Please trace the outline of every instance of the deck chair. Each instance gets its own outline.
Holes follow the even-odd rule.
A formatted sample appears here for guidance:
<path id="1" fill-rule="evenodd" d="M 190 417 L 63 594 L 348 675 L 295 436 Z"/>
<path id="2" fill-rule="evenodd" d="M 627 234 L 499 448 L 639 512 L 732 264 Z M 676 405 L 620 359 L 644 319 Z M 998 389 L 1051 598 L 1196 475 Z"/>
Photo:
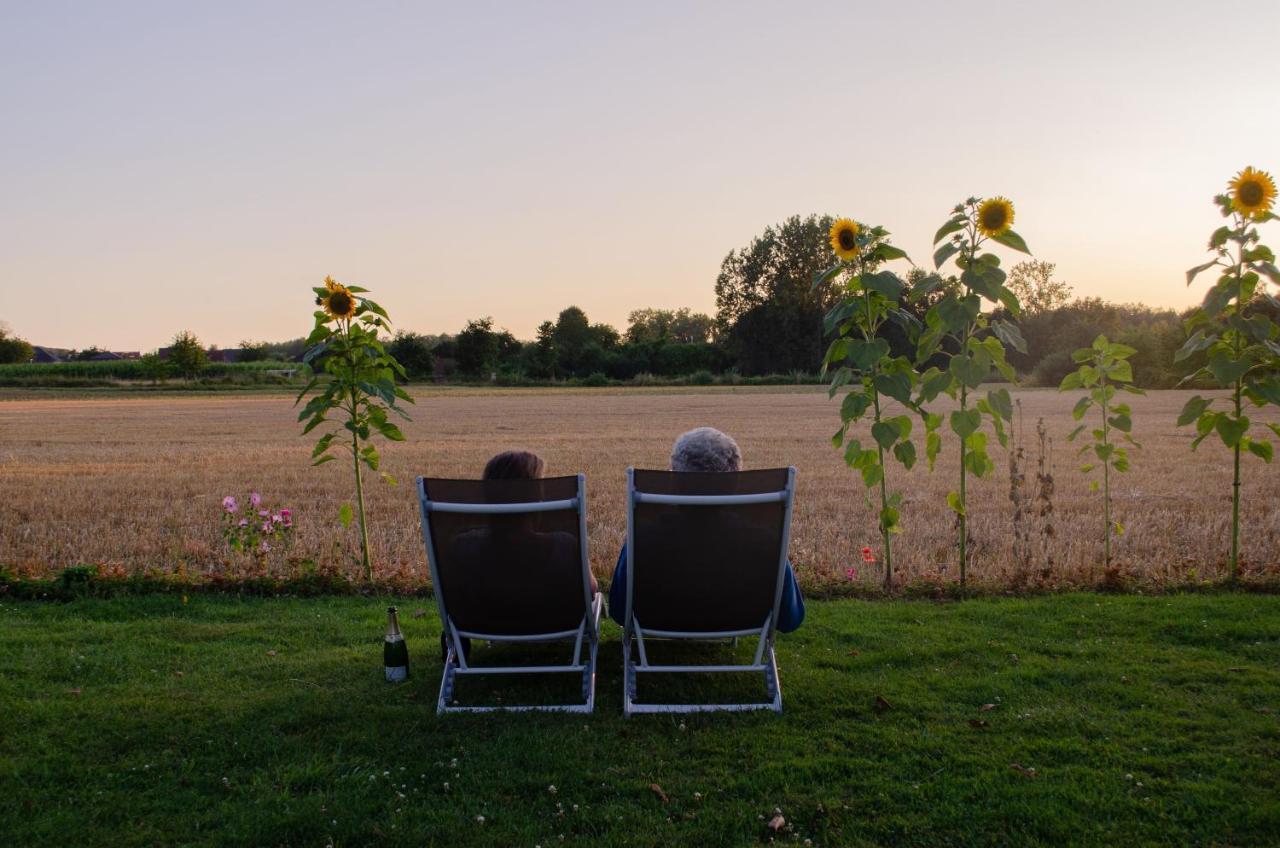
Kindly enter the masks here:
<path id="1" fill-rule="evenodd" d="M 602 598 L 591 591 L 587 549 L 585 475 L 558 478 L 480 481 L 417 478 L 423 537 L 447 649 L 436 712 L 546 711 L 591 713 L 594 706 L 595 678 Z M 491 707 L 453 705 L 454 685 L 459 675 L 569 673 L 582 675 L 582 704 Z M 472 666 L 463 647 L 463 639 L 523 643 L 572 640 L 572 660 L 562 665 Z"/>
<path id="2" fill-rule="evenodd" d="M 726 473 L 678 472 L 628 469 L 627 586 L 623 643 L 624 665 L 624 714 L 782 709 L 774 646 L 777 620 L 786 568 L 796 469 L 790 468 Z M 758 672 L 763 673 L 768 702 L 712 705 L 636 703 L 638 677 L 644 673 Z M 704 665 L 656 665 L 649 662 L 645 639 L 735 640 L 754 635 L 758 641 L 750 664 Z"/>

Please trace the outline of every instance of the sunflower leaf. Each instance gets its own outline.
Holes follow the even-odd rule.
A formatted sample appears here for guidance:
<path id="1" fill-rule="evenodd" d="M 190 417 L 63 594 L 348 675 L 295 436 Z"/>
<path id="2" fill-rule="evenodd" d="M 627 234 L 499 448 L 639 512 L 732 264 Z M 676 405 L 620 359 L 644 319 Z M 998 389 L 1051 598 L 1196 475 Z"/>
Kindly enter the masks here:
<path id="1" fill-rule="evenodd" d="M 951 257 L 960 251 L 960 247 L 949 241 L 935 251 L 933 257 L 935 268 L 939 268 Z"/>
<path id="2" fill-rule="evenodd" d="M 947 236 L 959 231 L 963 228 L 967 220 L 964 215 L 956 215 L 947 221 L 936 233 L 932 243 L 935 245 Z"/>
<path id="3" fill-rule="evenodd" d="M 993 237 L 993 240 L 1005 246 L 1029 255 L 1031 252 L 1022 237 L 1012 230 L 1006 230 L 1005 232 Z"/>

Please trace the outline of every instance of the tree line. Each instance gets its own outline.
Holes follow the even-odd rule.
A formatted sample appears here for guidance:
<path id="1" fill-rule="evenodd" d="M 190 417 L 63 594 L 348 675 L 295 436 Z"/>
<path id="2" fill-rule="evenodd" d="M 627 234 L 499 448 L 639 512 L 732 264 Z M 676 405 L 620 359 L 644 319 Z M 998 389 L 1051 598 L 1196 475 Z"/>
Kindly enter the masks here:
<path id="1" fill-rule="evenodd" d="M 456 334 L 397 333 L 387 350 L 401 362 L 412 379 L 509 380 L 552 381 L 575 379 L 631 380 L 643 375 L 668 378 L 735 373 L 744 377 L 816 374 L 828 342 L 822 323 L 834 297 L 828 287 L 813 287 L 813 279 L 831 264 L 830 215 L 791 216 L 725 256 L 715 283 L 716 313 L 712 316 L 686 309 L 643 308 L 631 312 L 623 332 L 606 323 L 592 323 L 581 307 L 569 306 L 539 325 L 533 340 L 521 340 L 486 316 L 469 321 Z M 1137 304 L 1114 304 L 1098 298 L 1075 298 L 1070 285 L 1056 278 L 1053 263 L 1029 259 L 1011 268 L 1008 284 L 1024 306 L 1018 323 L 1027 345 L 1026 353 L 1010 352 L 1009 360 L 1026 383 L 1054 387 L 1074 368 L 1070 352 L 1086 346 L 1099 334 L 1138 350 L 1131 360 L 1136 383 L 1143 387 L 1172 388 L 1202 365 L 1195 356 L 1174 365 L 1174 354 L 1185 340 L 1184 313 Z M 300 361 L 305 348 L 304 338 L 281 342 L 243 341 L 235 352 L 235 362 Z M 955 279 L 923 298 L 912 298 L 912 286 L 924 277 L 923 271 L 908 273 L 901 306 L 920 319 Z M 172 346 L 184 374 L 199 370 L 203 348 L 188 334 L 179 334 Z M 32 358 L 31 346 L 0 327 L 0 362 L 23 362 Z M 880 331 L 893 350 L 905 352 L 911 343 L 902 328 L 889 322 Z M 1248 308 L 1276 317 L 1279 305 L 1261 297 Z M 89 347 L 76 358 L 91 358 L 99 349 Z"/>

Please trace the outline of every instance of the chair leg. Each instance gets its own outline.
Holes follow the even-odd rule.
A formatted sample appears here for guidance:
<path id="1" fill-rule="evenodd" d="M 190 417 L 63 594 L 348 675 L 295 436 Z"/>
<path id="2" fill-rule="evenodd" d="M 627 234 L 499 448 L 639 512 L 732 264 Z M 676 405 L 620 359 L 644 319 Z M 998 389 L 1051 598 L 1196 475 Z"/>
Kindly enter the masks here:
<path id="1" fill-rule="evenodd" d="M 446 711 L 447 705 L 453 698 L 456 677 L 455 672 L 457 665 L 455 656 L 452 649 L 449 649 L 445 660 L 437 706 L 437 714 L 442 714 Z"/>

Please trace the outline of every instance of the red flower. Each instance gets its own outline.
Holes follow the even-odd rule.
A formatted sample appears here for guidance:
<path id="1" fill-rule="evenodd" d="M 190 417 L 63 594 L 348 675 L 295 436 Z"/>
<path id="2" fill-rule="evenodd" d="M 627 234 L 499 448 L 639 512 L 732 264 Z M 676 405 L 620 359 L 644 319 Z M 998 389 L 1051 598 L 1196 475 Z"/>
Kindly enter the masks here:
<path id="1" fill-rule="evenodd" d="M 869 563 L 875 563 L 875 557 L 871 548 L 868 546 L 863 548 L 861 552 L 864 562 Z"/>
<path id="2" fill-rule="evenodd" d="M 853 581 L 857 581 L 857 571 L 855 567 L 848 567 L 846 570 L 846 576 L 848 580 Z"/>

